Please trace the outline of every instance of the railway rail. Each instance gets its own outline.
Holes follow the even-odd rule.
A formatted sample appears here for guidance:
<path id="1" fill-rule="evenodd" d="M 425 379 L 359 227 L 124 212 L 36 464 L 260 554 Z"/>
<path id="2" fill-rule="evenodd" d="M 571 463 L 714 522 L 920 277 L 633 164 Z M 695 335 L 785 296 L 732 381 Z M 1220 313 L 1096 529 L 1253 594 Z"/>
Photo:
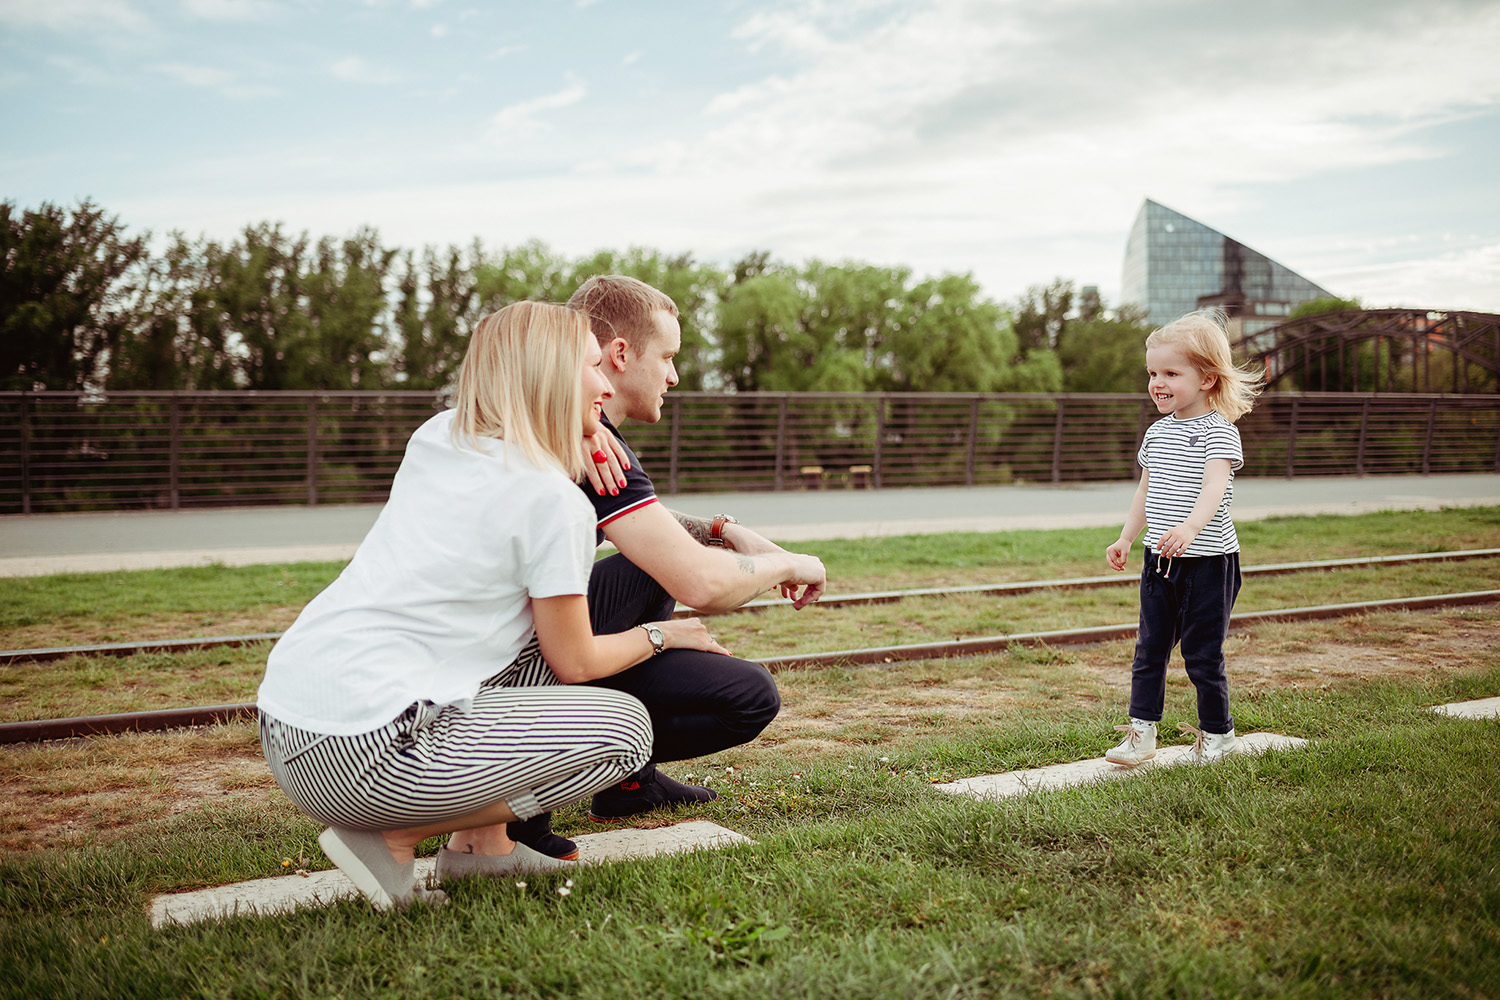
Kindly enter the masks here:
<path id="1" fill-rule="evenodd" d="M 818 603 L 825 608 L 899 602 L 909 598 L 978 595 L 1010 596 L 1045 590 L 1087 589 L 1136 584 L 1135 574 L 1123 573 L 1098 576 L 872 592 L 826 596 Z M 177 652 L 220 647 L 236 647 L 257 642 L 278 640 L 283 632 L 266 632 L 228 636 L 146 640 L 131 642 L 35 648 L 0 651 L 0 666 L 26 662 L 49 662 L 77 655 L 129 656 L 149 652 Z M 1461 550 L 1271 564 L 1242 568 L 1242 577 L 1268 576 L 1384 565 L 1462 561 L 1500 556 L 1500 548 Z M 722 614 L 756 612 L 793 603 L 789 600 L 777 598 L 754 601 Z M 674 617 L 686 617 L 702 613 L 679 605 Z"/>
<path id="2" fill-rule="evenodd" d="M 1110 641 L 1134 635 L 1137 626 L 1133 623 L 1002 635 L 939 642 L 841 650 L 756 659 L 771 672 L 835 665 L 881 665 L 907 661 L 971 655 L 1002 651 L 1014 645 L 1067 647 Z M 256 717 L 254 703 L 243 703 L 0 724 L 0 744 L 35 742 L 75 737 L 187 728 Z M 1269 621 L 1300 621 L 1339 618 L 1386 610 L 1426 611 L 1463 606 L 1500 604 L 1500 590 L 1488 590 L 1239 613 L 1231 616 L 1230 631 Z"/>

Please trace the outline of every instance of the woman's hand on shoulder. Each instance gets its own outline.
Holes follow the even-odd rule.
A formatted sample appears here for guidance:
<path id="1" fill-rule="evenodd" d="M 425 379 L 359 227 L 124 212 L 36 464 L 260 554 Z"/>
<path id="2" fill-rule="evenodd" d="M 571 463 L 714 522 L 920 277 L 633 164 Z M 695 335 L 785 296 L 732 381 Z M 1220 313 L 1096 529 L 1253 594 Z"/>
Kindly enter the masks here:
<path id="1" fill-rule="evenodd" d="M 729 650 L 718 642 L 701 619 L 694 617 L 654 623 L 663 633 L 664 649 L 696 649 L 726 655 L 732 655 Z"/>
<path id="2" fill-rule="evenodd" d="M 616 494 L 625 484 L 624 470 L 629 469 L 629 460 L 622 444 L 607 428 L 603 428 L 595 434 L 584 439 L 583 446 L 585 453 L 585 477 L 593 490 L 597 495 Z M 601 454 L 606 459 L 602 463 L 598 459 Z"/>

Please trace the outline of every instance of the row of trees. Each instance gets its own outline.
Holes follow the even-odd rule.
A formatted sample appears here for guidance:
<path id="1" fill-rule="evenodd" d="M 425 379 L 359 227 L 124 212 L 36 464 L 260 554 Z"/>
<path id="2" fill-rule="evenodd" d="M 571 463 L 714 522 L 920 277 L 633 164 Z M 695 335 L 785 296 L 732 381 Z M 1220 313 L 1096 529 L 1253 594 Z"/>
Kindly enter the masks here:
<path id="1" fill-rule="evenodd" d="M 950 274 L 917 280 L 908 268 L 813 261 L 797 266 L 776 262 L 765 251 L 748 255 L 729 271 L 640 248 L 570 260 L 535 242 L 497 251 L 473 244 L 415 250 L 385 247 L 374 230 L 362 229 L 345 239 L 290 234 L 277 224 L 251 225 L 229 243 L 173 233 L 154 246 L 149 234 L 130 236 L 120 221 L 91 203 L 24 209 L 0 202 L 4 265 L 0 278 L 0 389 L 434 389 L 451 382 L 477 319 L 509 302 L 527 298 L 564 302 L 585 279 L 598 273 L 629 273 L 667 292 L 682 310 L 683 350 L 679 363 L 684 388 L 743 391 L 1132 391 L 1140 388 L 1146 332 L 1139 315 L 1125 308 L 1109 313 L 1099 299 L 1060 279 L 1006 306 L 989 300 L 970 276 Z"/>

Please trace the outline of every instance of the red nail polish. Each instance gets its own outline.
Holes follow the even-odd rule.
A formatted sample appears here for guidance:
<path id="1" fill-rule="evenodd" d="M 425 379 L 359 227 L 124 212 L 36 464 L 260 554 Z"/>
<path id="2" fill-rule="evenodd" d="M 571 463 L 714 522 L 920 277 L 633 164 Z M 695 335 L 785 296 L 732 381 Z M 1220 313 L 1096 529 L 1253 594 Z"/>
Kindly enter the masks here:
<path id="1" fill-rule="evenodd" d="M 619 485 L 622 489 L 627 485 L 627 481 L 623 478 L 619 480 Z"/>

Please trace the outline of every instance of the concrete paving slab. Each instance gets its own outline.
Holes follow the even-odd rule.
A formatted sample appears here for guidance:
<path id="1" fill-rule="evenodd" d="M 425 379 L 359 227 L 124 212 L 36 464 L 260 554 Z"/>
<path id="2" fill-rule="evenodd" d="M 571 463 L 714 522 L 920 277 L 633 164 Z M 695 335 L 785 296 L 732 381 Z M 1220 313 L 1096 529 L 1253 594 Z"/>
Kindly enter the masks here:
<path id="1" fill-rule="evenodd" d="M 268 916 L 301 908 L 327 905 L 339 899 L 357 895 L 357 891 L 341 871 L 332 869 L 303 876 L 294 874 L 254 880 L 188 892 L 160 895 L 151 900 L 149 919 L 154 928 L 242 914 Z M 693 821 L 652 829 L 627 828 L 576 837 L 582 865 L 676 854 L 705 849 L 715 849 L 753 841 L 739 833 L 708 821 Z M 419 883 L 433 875 L 434 859 L 424 858 L 415 863 Z"/>
<path id="2" fill-rule="evenodd" d="M 1496 718 L 1500 716 L 1500 697 L 1494 697 L 1464 702 L 1434 706 L 1432 711 L 1442 714 L 1458 717 L 1476 719 Z"/>
<path id="3" fill-rule="evenodd" d="M 1006 773 L 973 777 L 933 786 L 945 792 L 995 800 L 1026 795 L 1033 792 L 1084 785 L 1120 778 L 1152 769 L 1182 763 L 1190 748 L 1187 744 L 1159 748 L 1156 758 L 1133 768 L 1111 764 L 1104 757 Z M 1293 749 L 1306 745 L 1305 739 L 1270 733 L 1241 734 L 1240 740 L 1245 752 L 1258 753 L 1280 749 Z"/>

